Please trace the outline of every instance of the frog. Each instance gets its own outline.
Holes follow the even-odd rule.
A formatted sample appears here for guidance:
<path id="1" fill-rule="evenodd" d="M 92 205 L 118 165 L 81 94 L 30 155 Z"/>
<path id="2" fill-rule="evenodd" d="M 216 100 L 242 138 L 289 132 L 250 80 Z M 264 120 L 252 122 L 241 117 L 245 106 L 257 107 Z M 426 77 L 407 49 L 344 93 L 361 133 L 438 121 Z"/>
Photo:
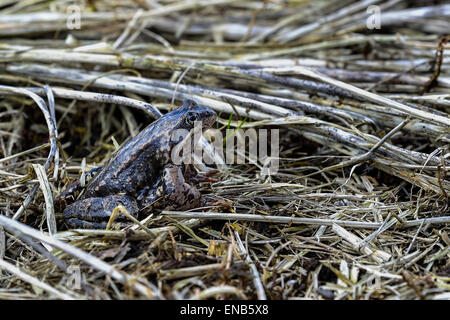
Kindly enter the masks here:
<path id="1" fill-rule="evenodd" d="M 68 227 L 75 228 L 105 228 L 113 210 L 120 205 L 133 217 L 152 208 L 159 202 L 164 206 L 182 210 L 192 209 L 201 205 L 201 194 L 193 184 L 190 178 L 194 170 L 191 163 L 184 163 L 179 164 L 172 161 L 172 151 L 174 147 L 185 141 L 183 135 L 174 135 L 175 131 L 179 129 L 192 133 L 194 129 L 200 127 L 203 132 L 212 126 L 218 116 L 210 107 L 200 106 L 193 100 L 187 98 L 180 107 L 166 114 L 150 124 L 135 136 L 114 152 L 105 165 L 95 169 L 88 174 L 89 179 L 83 189 L 79 180 L 65 189 L 59 196 L 60 203 L 64 203 L 63 220 Z M 125 215 L 120 214 L 117 218 L 118 223 L 126 219 Z M 76 193 L 80 193 L 77 198 Z"/>

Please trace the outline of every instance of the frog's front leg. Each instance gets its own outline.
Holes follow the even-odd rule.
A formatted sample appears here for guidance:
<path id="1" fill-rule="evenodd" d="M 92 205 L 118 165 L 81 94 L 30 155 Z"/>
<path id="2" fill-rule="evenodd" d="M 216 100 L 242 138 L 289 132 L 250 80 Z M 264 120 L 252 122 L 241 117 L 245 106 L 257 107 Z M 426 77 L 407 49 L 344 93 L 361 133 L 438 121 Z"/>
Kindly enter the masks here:
<path id="1" fill-rule="evenodd" d="M 112 195 L 104 197 L 93 197 L 80 200 L 66 207 L 63 213 L 64 222 L 71 228 L 83 228 L 102 229 L 106 228 L 109 219 L 114 209 L 119 205 L 123 205 L 130 215 L 136 217 L 139 210 L 136 202 L 132 197 L 125 195 Z M 119 214 L 116 220 L 121 221 L 127 220 L 123 214 Z"/>
<path id="2" fill-rule="evenodd" d="M 164 168 L 163 178 L 165 197 L 168 206 L 172 206 L 180 210 L 185 210 L 197 207 L 201 205 L 201 195 L 199 191 L 193 186 L 187 183 L 185 180 L 181 167 L 173 165 L 169 165 Z"/>

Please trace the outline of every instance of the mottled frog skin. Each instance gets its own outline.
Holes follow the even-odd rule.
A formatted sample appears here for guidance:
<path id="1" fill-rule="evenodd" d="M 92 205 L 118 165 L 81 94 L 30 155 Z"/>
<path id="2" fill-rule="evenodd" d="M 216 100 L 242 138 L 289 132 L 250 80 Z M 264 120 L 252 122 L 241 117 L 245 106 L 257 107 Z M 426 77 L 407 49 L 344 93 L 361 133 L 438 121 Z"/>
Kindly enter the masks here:
<path id="1" fill-rule="evenodd" d="M 63 215 L 64 222 L 70 227 L 79 228 L 105 228 L 113 209 L 119 205 L 123 205 L 131 215 L 136 216 L 138 212 L 150 207 L 164 197 L 164 204 L 183 210 L 199 206 L 201 197 L 199 191 L 193 186 L 186 182 L 185 175 L 188 171 L 188 165 L 174 165 L 171 160 L 172 148 L 180 142 L 183 138 L 173 139 L 173 130 L 182 129 L 190 131 L 194 128 L 194 121 L 201 122 L 203 130 L 210 128 L 217 118 L 214 111 L 208 107 L 198 106 L 193 100 L 185 100 L 182 106 L 157 120 L 148 126 L 117 150 L 106 164 L 98 169 L 95 175 L 87 184 L 80 198 L 75 202 L 66 206 Z M 74 200 L 73 192 L 78 189 L 81 183 L 77 182 L 60 194 L 60 199 L 67 204 Z"/>

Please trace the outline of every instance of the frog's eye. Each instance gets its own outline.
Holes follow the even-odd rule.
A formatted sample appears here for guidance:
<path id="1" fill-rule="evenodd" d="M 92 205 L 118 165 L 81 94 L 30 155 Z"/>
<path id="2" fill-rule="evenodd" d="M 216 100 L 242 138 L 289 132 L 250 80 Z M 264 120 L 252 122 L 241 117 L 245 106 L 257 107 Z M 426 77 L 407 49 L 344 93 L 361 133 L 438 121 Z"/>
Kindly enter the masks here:
<path id="1" fill-rule="evenodd" d="M 185 119 L 187 125 L 189 126 L 193 126 L 195 121 L 197 120 L 197 115 L 192 113 L 188 115 L 187 114 L 186 121 Z"/>

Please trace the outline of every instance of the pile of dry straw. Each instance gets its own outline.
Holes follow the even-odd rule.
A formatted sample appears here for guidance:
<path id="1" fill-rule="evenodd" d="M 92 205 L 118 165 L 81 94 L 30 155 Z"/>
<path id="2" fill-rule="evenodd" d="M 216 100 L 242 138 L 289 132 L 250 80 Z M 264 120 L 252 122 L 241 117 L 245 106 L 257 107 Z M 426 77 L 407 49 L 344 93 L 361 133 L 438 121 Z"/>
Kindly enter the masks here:
<path id="1" fill-rule="evenodd" d="M 257 299 L 450 299 L 449 179 L 450 105 L 450 38 L 450 5 L 444 1 L 366 0 L 324 1 L 235 1 L 229 0 L 199 1 L 37 1 L 6 0 L 0 6 L 0 299 L 127 299 L 132 298 Z M 216 167 L 215 181 L 198 185 L 204 196 L 219 200 L 223 204 L 186 212 L 153 212 L 147 219 L 118 230 L 67 230 L 61 220 L 61 209 L 55 208 L 53 200 L 68 184 L 108 160 L 117 147 L 163 113 L 181 103 L 187 97 L 212 108 L 219 114 L 217 129 L 279 129 L 279 166 L 276 174 L 261 176 L 264 163 L 247 161 Z"/>

